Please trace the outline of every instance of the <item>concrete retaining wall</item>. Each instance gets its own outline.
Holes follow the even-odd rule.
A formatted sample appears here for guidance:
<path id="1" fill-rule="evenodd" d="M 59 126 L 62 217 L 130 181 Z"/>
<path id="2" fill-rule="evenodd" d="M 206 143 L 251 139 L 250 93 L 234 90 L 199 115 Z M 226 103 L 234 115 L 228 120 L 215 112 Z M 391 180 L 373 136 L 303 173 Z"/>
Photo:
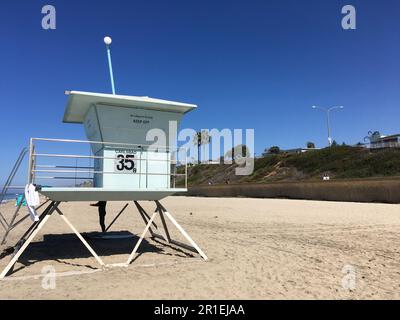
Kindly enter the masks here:
<path id="1" fill-rule="evenodd" d="M 261 184 L 214 185 L 210 186 L 202 186 L 190 187 L 186 195 L 193 196 L 216 197 L 241 197 L 264 198 L 288 198 L 297 199 L 320 200 L 360 202 L 400 203 L 400 180 L 366 180 L 348 181 L 304 182 L 275 183 Z"/>

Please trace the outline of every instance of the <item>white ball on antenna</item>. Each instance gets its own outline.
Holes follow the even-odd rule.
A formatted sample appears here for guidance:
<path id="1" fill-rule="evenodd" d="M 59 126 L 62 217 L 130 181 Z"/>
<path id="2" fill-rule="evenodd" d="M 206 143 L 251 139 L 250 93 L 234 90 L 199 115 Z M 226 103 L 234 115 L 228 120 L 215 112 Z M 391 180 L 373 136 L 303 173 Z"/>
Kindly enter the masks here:
<path id="1" fill-rule="evenodd" d="M 112 43 L 112 39 L 108 36 L 104 37 L 104 42 L 106 45 L 110 45 Z"/>

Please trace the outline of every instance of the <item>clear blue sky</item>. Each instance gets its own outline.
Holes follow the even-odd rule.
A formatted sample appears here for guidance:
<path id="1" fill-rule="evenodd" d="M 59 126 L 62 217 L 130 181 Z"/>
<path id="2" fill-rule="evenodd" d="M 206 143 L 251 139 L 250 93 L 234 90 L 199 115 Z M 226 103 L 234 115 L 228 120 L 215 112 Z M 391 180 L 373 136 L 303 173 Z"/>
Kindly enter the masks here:
<path id="1" fill-rule="evenodd" d="M 304 146 L 307 141 L 314 141 L 318 147 L 326 145 L 326 130 L 323 113 L 310 109 L 313 104 L 325 106 L 344 105 L 346 110 L 332 114 L 333 138 L 339 142 L 356 143 L 362 140 L 369 130 L 377 130 L 387 134 L 400 132 L 400 2 L 396 0 L 349 0 L 343 1 L 331 0 L 195 1 L 191 0 L 145 1 L 40 1 L 27 0 L 2 3 L 0 13 L 1 35 L 1 62 L 1 138 L 0 177 L 3 181 L 20 148 L 28 143 L 29 137 L 86 138 L 80 125 L 61 124 L 66 98 L 64 90 L 111 92 L 103 36 L 110 35 L 113 39 L 112 51 L 117 93 L 129 95 L 142 95 L 199 104 L 198 110 L 188 115 L 182 123 L 183 127 L 199 128 L 255 128 L 256 154 L 274 144 L 284 148 Z M 357 30 L 344 31 L 341 27 L 341 7 L 346 4 L 355 5 L 357 12 Z M 41 26 L 41 7 L 46 4 L 55 5 L 57 12 L 57 30 L 43 30 Z"/>

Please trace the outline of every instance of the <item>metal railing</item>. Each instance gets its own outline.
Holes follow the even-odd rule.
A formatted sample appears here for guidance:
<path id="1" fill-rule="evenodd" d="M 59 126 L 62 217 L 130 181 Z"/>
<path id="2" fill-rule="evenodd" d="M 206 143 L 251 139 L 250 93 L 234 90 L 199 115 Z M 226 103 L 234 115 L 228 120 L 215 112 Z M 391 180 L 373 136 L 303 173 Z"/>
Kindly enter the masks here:
<path id="1" fill-rule="evenodd" d="M 16 189 L 22 189 L 25 187 L 16 186 L 12 186 L 12 183 L 18 170 L 28 151 L 28 150 L 25 146 L 21 151 L 4 185 L 2 186 L 0 196 L 0 205 L 2 204 L 9 190 Z M 9 228 L 10 224 L 6 219 L 0 211 L 0 223 L 6 230 Z"/>
<path id="2" fill-rule="evenodd" d="M 15 162 L 13 167 L 4 185 L 0 194 L 0 204 L 4 199 L 4 197 L 7 193 L 9 189 L 14 189 L 17 187 L 12 187 L 11 185 L 18 170 L 20 166 L 28 151 L 28 150 L 25 146 L 21 151 L 16 161 Z"/>
<path id="3" fill-rule="evenodd" d="M 393 141 L 389 142 L 384 142 L 368 143 L 367 146 L 368 148 L 373 149 L 393 148 L 400 148 L 400 142 L 396 142 Z"/>
<path id="4" fill-rule="evenodd" d="M 128 174 L 138 177 L 139 189 L 146 189 L 148 185 L 149 176 L 166 176 L 169 181 L 166 188 L 176 188 L 177 183 L 184 184 L 184 188 L 187 188 L 187 150 L 183 148 L 153 145 L 149 145 L 125 143 L 81 140 L 39 138 L 31 138 L 29 148 L 28 183 L 42 184 L 38 180 L 75 180 L 75 187 L 77 181 L 85 180 L 93 185 L 97 175 L 127 175 L 127 172 L 106 171 L 91 162 L 110 160 L 117 161 L 121 158 L 93 154 L 91 147 L 89 154 L 79 154 L 78 152 L 66 153 L 60 153 L 54 152 L 56 148 L 52 147 L 42 153 L 39 149 L 38 144 L 43 143 L 86 144 L 91 146 L 96 145 L 102 145 L 97 153 L 103 150 L 129 150 L 140 156 L 132 160 L 136 171 Z M 149 163 L 156 163 L 158 162 L 165 163 L 165 167 L 161 166 L 163 172 L 152 172 L 149 168 Z M 57 160 L 68 161 L 75 160 L 75 164 L 40 163 L 40 159 L 53 159 L 49 161 L 57 162 Z M 166 156 L 163 158 L 149 158 L 149 153 L 161 154 Z M 90 165 L 78 165 L 78 160 L 88 160 Z M 177 173 L 177 165 L 184 166 L 184 173 Z M 179 153 L 184 153 L 184 159 L 177 160 Z M 141 185 L 142 179 L 144 175 L 145 186 Z M 144 165 L 146 169 L 141 168 Z"/>

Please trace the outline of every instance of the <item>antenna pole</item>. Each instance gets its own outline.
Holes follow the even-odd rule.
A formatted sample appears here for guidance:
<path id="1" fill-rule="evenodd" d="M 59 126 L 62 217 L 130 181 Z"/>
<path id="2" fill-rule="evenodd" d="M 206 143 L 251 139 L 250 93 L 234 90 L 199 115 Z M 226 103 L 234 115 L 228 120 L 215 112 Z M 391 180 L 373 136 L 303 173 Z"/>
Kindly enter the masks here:
<path id="1" fill-rule="evenodd" d="M 106 44 L 108 61 L 109 67 L 110 78 L 111 82 L 112 92 L 115 96 L 115 89 L 113 72 L 112 65 L 111 56 L 110 45 L 112 41 L 110 37 L 109 38 L 108 36 L 104 38 L 104 43 Z"/>

